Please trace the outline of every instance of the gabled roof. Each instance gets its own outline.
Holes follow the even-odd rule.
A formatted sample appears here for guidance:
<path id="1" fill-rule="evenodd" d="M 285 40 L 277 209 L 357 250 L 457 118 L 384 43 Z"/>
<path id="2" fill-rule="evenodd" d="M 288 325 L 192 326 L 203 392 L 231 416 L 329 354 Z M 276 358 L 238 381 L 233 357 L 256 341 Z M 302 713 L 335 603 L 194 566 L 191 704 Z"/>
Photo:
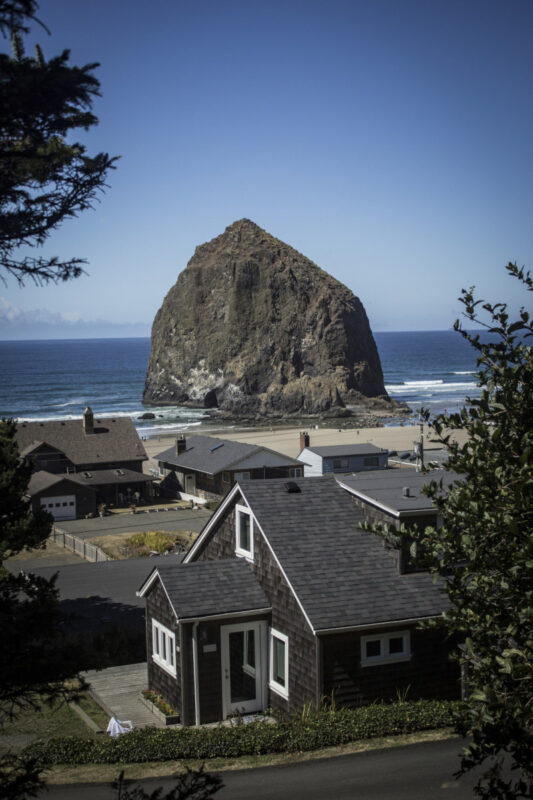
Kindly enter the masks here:
<path id="1" fill-rule="evenodd" d="M 313 630 L 321 632 L 378 625 L 440 615 L 447 606 L 447 600 L 428 574 L 420 573 L 399 574 L 395 560 L 378 536 L 359 527 L 363 515 L 347 492 L 341 488 L 332 476 L 290 480 L 301 491 L 287 492 L 287 479 L 254 480 L 236 484 L 202 532 L 186 557 L 187 561 L 200 550 L 203 542 L 216 532 L 217 522 L 241 496 L 250 508 L 257 523 Z"/>
<path id="2" fill-rule="evenodd" d="M 304 449 L 312 452 L 324 458 L 329 457 L 341 457 L 354 456 L 375 455 L 383 453 L 388 451 L 369 443 L 349 444 L 326 446 L 310 446 Z"/>
<path id="3" fill-rule="evenodd" d="M 183 468 L 214 475 L 225 470 L 246 470 L 263 467 L 301 466 L 300 462 L 285 455 L 264 447 L 203 435 L 196 435 L 186 438 L 186 450 L 178 455 L 174 446 L 158 454 L 155 458 L 159 461 Z"/>
<path id="4" fill-rule="evenodd" d="M 270 603 L 257 580 L 249 564 L 243 559 L 232 560 L 200 561 L 185 565 L 158 565 L 150 574 L 138 591 L 139 596 L 145 596 L 156 579 L 160 580 L 178 621 L 234 614 L 253 611 L 257 612 L 270 610 Z"/>
<path id="5" fill-rule="evenodd" d="M 67 474 L 65 473 L 59 474 L 51 473 L 47 471 L 41 470 L 32 474 L 28 486 L 26 494 L 31 497 L 64 481 L 73 485 L 73 491 L 80 485 L 80 481 L 76 479 L 76 473 Z"/>
<path id="6" fill-rule="evenodd" d="M 442 481 L 444 490 L 454 481 L 458 479 L 458 475 L 452 471 L 436 470 L 427 473 L 404 469 L 389 469 L 387 470 L 375 470 L 351 474 L 336 476 L 338 483 L 349 492 L 367 502 L 391 512 L 398 516 L 414 512 L 430 512 L 435 510 L 432 500 L 422 493 L 422 487 L 432 481 Z M 408 497 L 404 491 L 408 490 Z"/>
<path id="7" fill-rule="evenodd" d="M 18 423 L 16 435 L 19 448 L 22 454 L 33 443 L 43 443 L 63 453 L 74 465 L 106 463 L 110 462 L 147 460 L 147 455 L 131 419 L 127 417 L 94 419 L 94 434 L 85 434 L 82 419 L 60 421 L 30 422 Z"/>

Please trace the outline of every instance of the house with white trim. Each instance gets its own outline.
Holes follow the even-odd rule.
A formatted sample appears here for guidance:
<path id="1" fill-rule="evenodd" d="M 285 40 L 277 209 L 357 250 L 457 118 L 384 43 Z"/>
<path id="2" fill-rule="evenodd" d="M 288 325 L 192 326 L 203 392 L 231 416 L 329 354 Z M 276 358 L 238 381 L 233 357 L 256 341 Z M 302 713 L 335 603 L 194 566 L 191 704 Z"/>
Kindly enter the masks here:
<path id="1" fill-rule="evenodd" d="M 401 572 L 401 561 L 386 548 L 380 537 L 359 527 L 364 517 L 347 491 L 331 476 L 313 478 L 239 481 L 229 492 L 179 566 L 155 567 L 138 591 L 146 600 L 147 644 L 149 687 L 159 692 L 180 713 L 183 724 L 190 725 L 220 721 L 229 716 L 272 708 L 279 714 L 299 712 L 307 702 L 319 706 L 323 697 L 334 697 L 337 704 L 353 707 L 380 699 L 391 699 L 408 690 L 410 697 L 457 697 L 461 694 L 458 667 L 448 659 L 451 646 L 439 629 L 419 629 L 420 621 L 439 617 L 447 607 L 447 597 L 427 573 Z"/>

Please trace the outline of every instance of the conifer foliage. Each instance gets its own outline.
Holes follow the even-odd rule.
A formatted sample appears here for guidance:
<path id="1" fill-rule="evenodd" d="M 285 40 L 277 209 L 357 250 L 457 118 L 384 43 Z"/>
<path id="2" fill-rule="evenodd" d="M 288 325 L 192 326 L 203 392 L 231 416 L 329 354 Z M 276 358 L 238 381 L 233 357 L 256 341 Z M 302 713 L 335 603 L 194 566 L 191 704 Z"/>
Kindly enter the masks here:
<path id="1" fill-rule="evenodd" d="M 12 54 L 0 53 L 0 229 L 0 263 L 5 275 L 11 275 L 22 285 L 28 277 L 37 283 L 65 281 L 82 273 L 84 260 L 76 257 L 63 260 L 57 257 L 44 258 L 20 253 L 44 244 L 50 234 L 66 220 L 91 207 L 105 185 L 106 177 L 115 160 L 105 153 L 88 156 L 84 145 L 71 140 L 78 130 L 88 130 L 99 122 L 91 111 L 93 101 L 99 94 L 99 83 L 93 73 L 98 64 L 94 63 L 81 67 L 69 66 L 69 50 L 47 61 L 37 44 L 33 58 L 25 54 L 23 37 L 28 31 L 27 21 L 35 20 L 36 0 L 0 0 L 0 31 L 6 40 L 10 36 Z"/>
<path id="2" fill-rule="evenodd" d="M 482 333 L 467 331 L 456 321 L 455 327 L 477 352 L 477 378 L 482 391 L 479 399 L 470 399 L 461 413 L 439 416 L 432 425 L 449 452 L 447 466 L 461 475 L 444 498 L 438 481 L 430 482 L 427 491 L 440 511 L 442 527 L 421 534 L 426 552 L 432 553 L 434 570 L 444 578 L 451 606 L 443 622 L 461 643 L 459 657 L 465 679 L 466 703 L 458 721 L 458 730 L 472 742 L 463 754 L 462 772 L 481 764 L 490 769 L 477 785 L 477 793 L 484 798 L 531 798 L 533 759 L 533 352 L 531 344 L 533 329 L 529 313 L 522 307 L 516 320 L 511 320 L 505 303 L 491 304 L 475 299 L 472 288 L 461 293 L 465 319 L 486 329 Z M 533 289 L 531 275 L 511 263 L 506 268 L 530 293 Z M 469 437 L 463 446 L 453 439 L 453 430 L 465 429 Z"/>

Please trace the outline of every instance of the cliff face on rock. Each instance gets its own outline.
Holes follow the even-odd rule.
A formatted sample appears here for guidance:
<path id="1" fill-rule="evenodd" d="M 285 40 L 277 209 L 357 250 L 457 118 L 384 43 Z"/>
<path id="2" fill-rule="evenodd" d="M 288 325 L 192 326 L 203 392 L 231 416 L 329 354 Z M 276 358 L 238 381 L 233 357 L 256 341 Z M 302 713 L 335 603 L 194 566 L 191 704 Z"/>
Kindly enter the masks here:
<path id="1" fill-rule="evenodd" d="M 363 305 L 352 292 L 294 249 L 265 232 L 251 221 L 244 219 L 234 223 L 221 235 L 197 248 L 189 263 L 167 295 L 153 322 L 151 351 L 143 399 L 145 403 L 217 407 L 232 414 L 278 416 L 289 415 L 344 414 L 345 404 L 386 395 L 378 353 Z"/>

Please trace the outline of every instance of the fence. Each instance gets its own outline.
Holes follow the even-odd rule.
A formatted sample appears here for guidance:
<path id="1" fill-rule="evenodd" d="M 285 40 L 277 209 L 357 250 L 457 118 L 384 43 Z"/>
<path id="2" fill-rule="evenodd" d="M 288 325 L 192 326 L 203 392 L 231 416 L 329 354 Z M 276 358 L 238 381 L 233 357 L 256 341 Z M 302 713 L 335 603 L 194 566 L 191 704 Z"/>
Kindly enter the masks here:
<path id="1" fill-rule="evenodd" d="M 79 555 L 87 561 L 94 562 L 108 561 L 113 560 L 111 556 L 107 555 L 102 549 L 82 539 L 80 539 L 54 526 L 49 538 L 61 546 Z"/>

